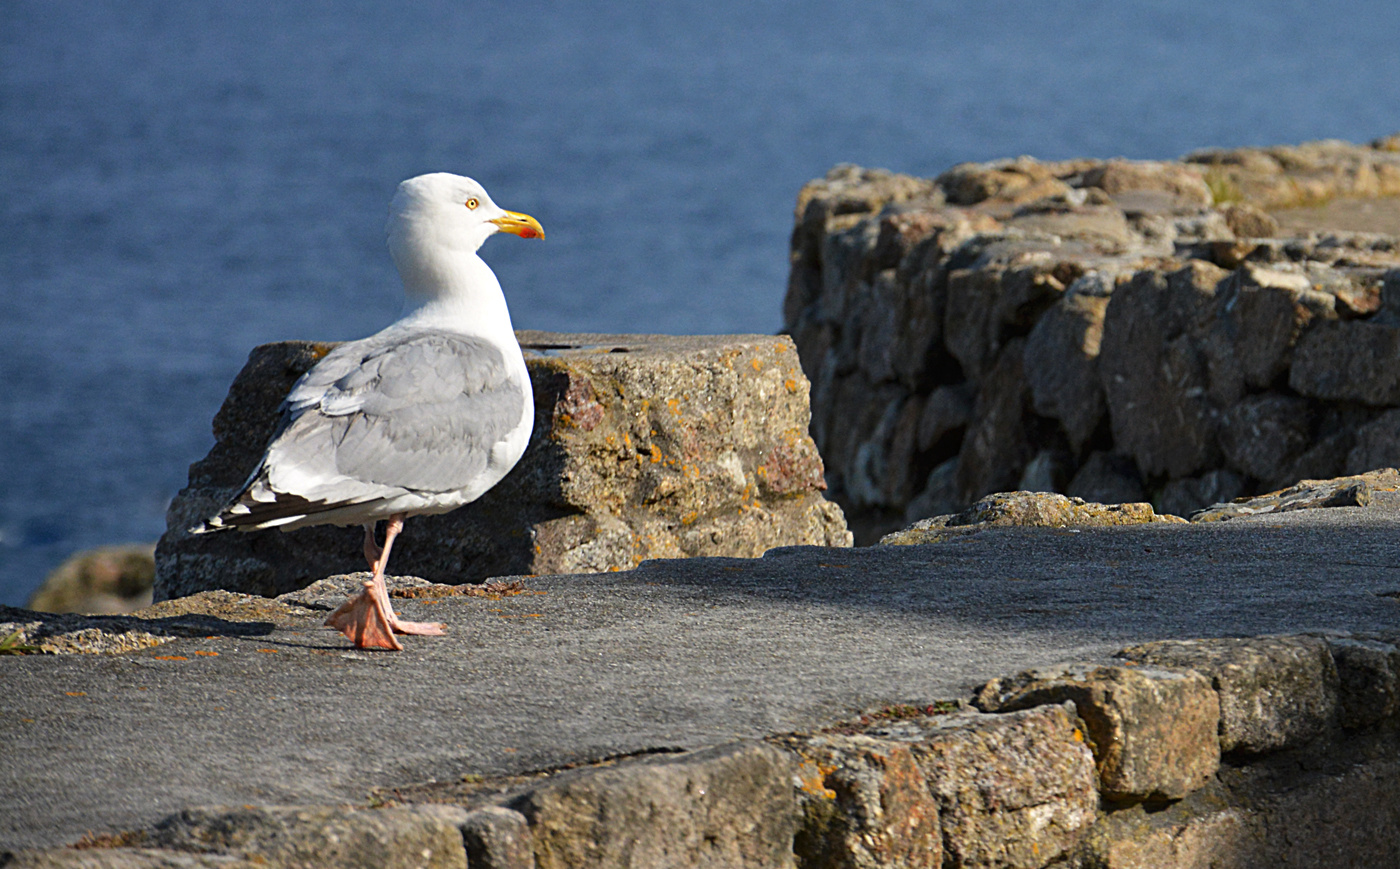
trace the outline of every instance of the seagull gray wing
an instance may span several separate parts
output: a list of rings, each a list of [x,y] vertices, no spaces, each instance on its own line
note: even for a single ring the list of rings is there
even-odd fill
[[[492,449],[522,422],[529,389],[512,377],[501,350],[489,341],[443,331],[387,332],[338,346],[296,383],[283,404],[284,418],[267,451],[263,464],[238,502],[247,509],[224,519],[231,524],[252,525],[288,516],[310,514],[414,492],[445,493],[468,488],[486,472]]]

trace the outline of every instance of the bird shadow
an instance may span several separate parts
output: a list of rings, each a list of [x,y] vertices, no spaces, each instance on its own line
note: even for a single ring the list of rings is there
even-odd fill
[[[157,617],[144,617],[133,615],[92,615],[42,612],[0,605],[0,637],[6,649],[17,653],[51,651],[84,652],[121,651],[143,636],[182,638],[219,636],[236,637],[264,636],[272,633],[278,625],[274,622],[258,620],[234,620],[204,613],[187,613]]]

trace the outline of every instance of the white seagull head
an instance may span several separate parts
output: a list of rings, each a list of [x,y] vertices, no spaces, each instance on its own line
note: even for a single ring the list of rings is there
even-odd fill
[[[508,211],[495,204],[482,186],[474,179],[449,173],[430,173],[405,180],[399,186],[391,205],[388,232],[391,248],[399,246],[397,240],[413,239],[418,244],[428,244],[448,250],[476,251],[491,234],[505,232],[526,238],[545,238],[539,222],[528,215]]]

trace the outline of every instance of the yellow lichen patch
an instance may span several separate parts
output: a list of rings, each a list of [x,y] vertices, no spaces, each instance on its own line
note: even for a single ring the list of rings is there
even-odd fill
[[[760,359],[756,358],[753,358],[750,363],[752,367],[755,371],[761,371],[762,367],[762,363]]]
[[[789,378],[784,381],[784,386],[789,392],[794,394],[798,392],[798,384],[796,380],[792,378]]]
[[[681,415],[680,404],[679,400],[675,398],[667,398],[667,405],[672,414],[678,417]]]
[[[662,454],[659,448],[653,443],[650,447],[650,461],[654,464],[662,462]]]
[[[814,763],[805,759],[800,766],[797,778],[798,787],[803,792],[828,799],[835,799],[836,793],[825,785],[826,777],[838,768],[834,766]]]

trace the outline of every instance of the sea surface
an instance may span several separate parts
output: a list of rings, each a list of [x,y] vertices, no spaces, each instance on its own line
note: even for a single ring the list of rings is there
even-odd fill
[[[401,300],[382,234],[387,202],[401,178],[441,169],[475,176],[502,206],[535,215],[548,230],[546,243],[494,238],[482,251],[505,285],[517,328],[668,333],[773,332],[779,328],[793,199],[803,183],[843,161],[932,176],[958,162],[1013,156],[1171,158],[1195,149],[1338,138],[1362,142],[1400,129],[1400,4],[1357,2],[889,2],[519,3],[432,0],[410,3],[243,0],[5,0],[0,5],[0,603],[20,605],[48,571],[72,551],[107,543],[154,540],[163,531],[165,506],[212,443],[209,421],[253,345],[283,339],[343,340],[370,334],[395,317]]]

